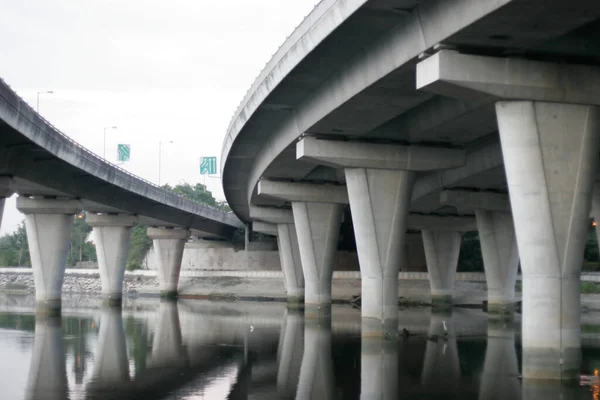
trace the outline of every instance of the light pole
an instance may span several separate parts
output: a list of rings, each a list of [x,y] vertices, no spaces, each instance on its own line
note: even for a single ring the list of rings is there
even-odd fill
[[[104,127],[104,133],[103,137],[104,141],[103,156],[104,160],[106,160],[106,133],[107,129],[113,129],[113,130],[117,129],[117,126],[112,126],[108,127]]]
[[[55,93],[51,90],[46,90],[48,91],[41,91],[37,92],[36,110],[36,111],[39,115],[39,106],[40,94],[51,94]]]
[[[159,156],[158,175],[158,184],[160,187],[161,183],[161,169],[162,149],[162,145],[165,144],[171,144],[175,142],[173,141],[163,141],[159,142]]]

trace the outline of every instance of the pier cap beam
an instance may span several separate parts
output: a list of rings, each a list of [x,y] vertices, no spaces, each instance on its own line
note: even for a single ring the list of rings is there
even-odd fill
[[[292,210],[288,209],[284,209],[271,207],[250,206],[250,218],[253,220],[265,222],[275,224],[294,224],[294,219],[293,215]]]
[[[275,224],[262,222],[260,221],[256,221],[252,223],[252,227],[253,231],[273,236],[277,236],[278,234],[277,225]]]
[[[492,101],[502,99],[521,99],[577,104],[600,105],[600,86],[593,83],[600,82],[600,69],[596,66],[552,63],[512,58],[490,57],[462,54],[452,50],[442,50],[417,64],[416,72],[417,88],[441,95],[469,100],[487,96]]]
[[[304,183],[288,182],[279,182],[262,179],[258,184],[258,195],[265,195],[289,201],[314,202],[319,202],[341,204],[349,204],[348,193],[346,187],[341,185]]]
[[[461,149],[427,147],[425,146],[383,144],[327,140],[323,140],[311,137],[305,137],[296,144],[296,156],[298,160],[312,161],[324,165],[332,167],[386,169],[416,171],[426,171],[459,167],[465,165],[465,151]]]

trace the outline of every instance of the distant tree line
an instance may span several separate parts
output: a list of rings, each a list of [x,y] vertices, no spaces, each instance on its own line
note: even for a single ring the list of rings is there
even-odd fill
[[[74,222],[69,252],[67,258],[67,267],[72,267],[81,262],[89,261],[96,262],[97,258],[95,245],[91,239],[92,228],[86,221],[87,212],[82,212],[74,216]],[[3,235],[0,239],[0,266],[31,266],[26,230],[24,220],[13,233]],[[147,227],[142,224],[136,224],[132,229],[131,239],[126,268],[132,270],[143,268],[143,264],[147,254],[152,246],[152,242],[147,235]],[[213,207],[226,212],[231,211],[226,202],[216,200],[204,184],[191,185],[186,182],[175,186],[163,185],[164,189],[176,193],[193,201]]]

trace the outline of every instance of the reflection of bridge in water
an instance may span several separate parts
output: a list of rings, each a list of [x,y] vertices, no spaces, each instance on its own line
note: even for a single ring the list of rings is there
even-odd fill
[[[259,391],[264,398],[303,399],[355,398],[360,391],[360,399],[396,399],[401,394],[414,399],[424,395],[484,399],[550,399],[568,395],[568,388],[538,386],[534,383],[521,384],[516,342],[517,324],[489,320],[484,312],[463,308],[439,314],[420,309],[402,310],[399,314],[400,326],[409,330],[411,336],[398,338],[361,335],[360,311],[345,307],[333,307],[330,312],[304,312],[273,303],[258,307],[249,303],[163,302],[153,311],[134,311],[103,308],[95,311],[93,319],[99,327],[97,344],[93,352],[93,363],[84,386],[87,398],[161,398],[184,387],[202,390],[217,375],[227,369],[231,384],[226,389],[230,399],[247,399],[250,392]],[[27,389],[29,399],[63,399],[69,397],[66,348],[60,319],[38,317],[35,322],[35,339]],[[150,348],[141,362],[131,353]],[[360,342],[360,353],[348,349]],[[63,320],[69,320],[70,310],[63,310]],[[591,335],[588,344],[600,345]],[[136,322],[133,331],[130,326],[132,314]]]

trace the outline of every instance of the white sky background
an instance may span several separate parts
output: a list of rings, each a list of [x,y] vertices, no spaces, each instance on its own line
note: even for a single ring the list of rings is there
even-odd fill
[[[158,141],[175,141],[163,146],[161,183],[173,184],[186,181],[192,184],[204,181],[199,174],[198,157],[206,156],[220,156],[222,141],[233,113],[258,74],[285,39],[312,9],[319,0],[0,0],[0,76],[35,108],[37,91],[53,90],[55,94],[41,94],[40,113],[58,128],[81,144],[99,155],[103,154],[103,127],[116,125],[118,130],[107,130],[107,158],[115,163],[117,143],[132,144],[131,161],[121,167],[152,182],[158,182]],[[23,218],[16,209],[14,195],[6,205],[0,233],[12,232]],[[207,186],[218,199],[224,199],[220,179],[206,179]]]

